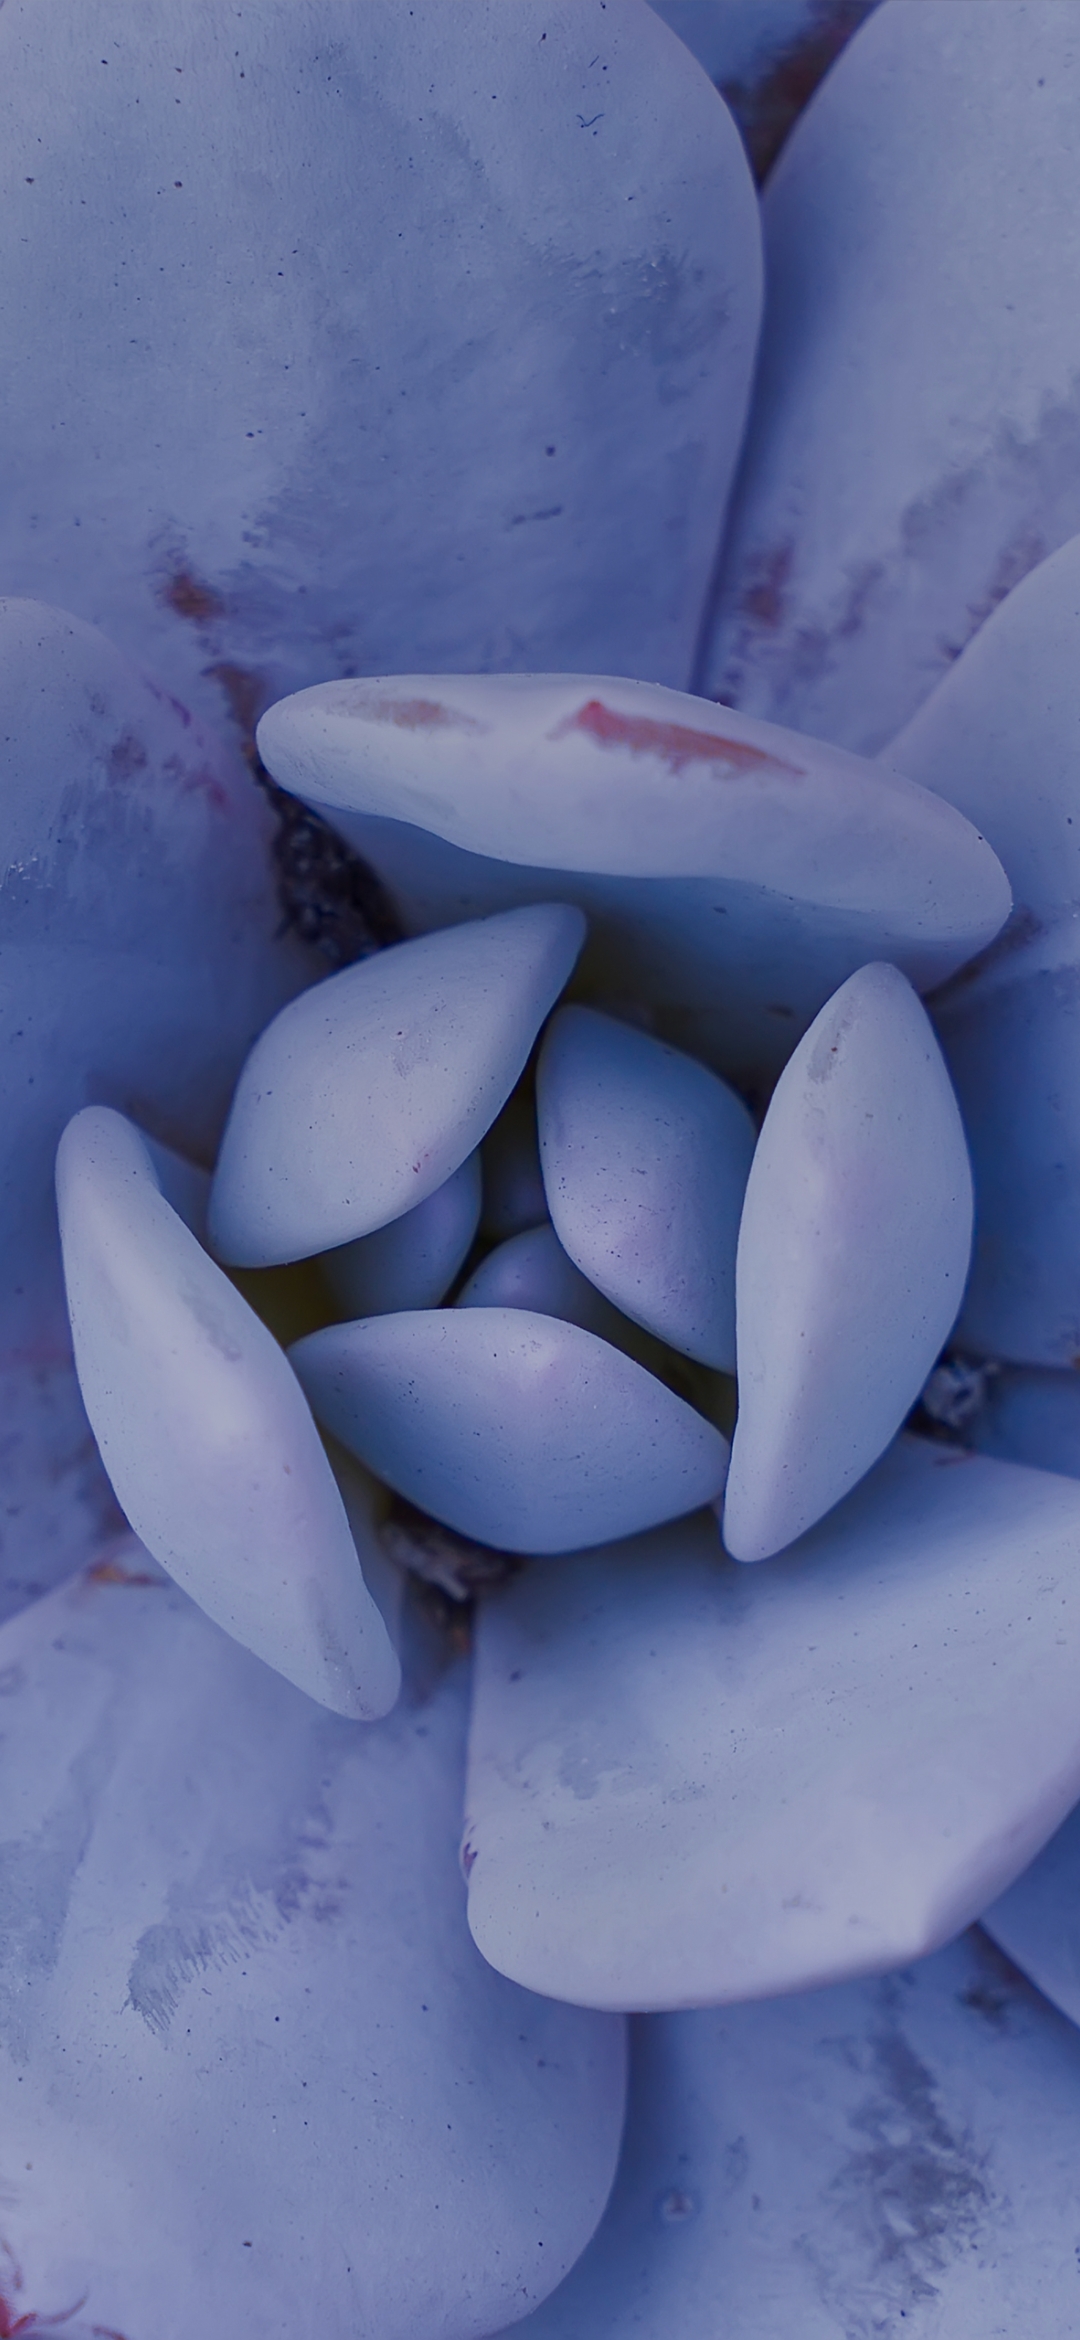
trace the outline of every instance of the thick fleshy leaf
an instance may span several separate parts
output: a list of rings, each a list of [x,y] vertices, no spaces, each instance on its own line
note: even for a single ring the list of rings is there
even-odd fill
[[[749,710],[869,750],[896,734],[1010,586],[1080,527],[1080,236],[1075,199],[1075,157],[1080,131],[1080,61],[1073,8],[1013,0],[926,0],[880,7],[856,35],[796,126],[765,195],[769,316],[741,496],[727,543],[716,634],[702,667],[702,686]]]
[[[474,1151],[425,1201],[381,1229],[325,1255],[321,1266],[339,1303],[353,1317],[434,1306],[442,1300],[467,1255],[478,1227],[481,1199],[481,1171],[479,1151]]]
[[[453,0],[402,10],[395,0],[268,0],[224,30],[218,0],[145,0],[119,37],[112,0],[8,0],[0,13],[0,152],[4,157],[0,283],[7,574],[23,589],[70,600],[205,709],[230,701],[246,722],[271,698],[327,673],[415,667],[605,665],[681,684],[687,677],[745,415],[760,309],[760,229],[752,182],[734,123],[691,59],[641,0],[519,0],[509,9]]]
[[[1080,1704],[1075,1693],[1080,1624],[1080,1489],[1074,1481],[904,1439],[844,1506],[771,1567],[749,1570],[721,1561],[707,1516],[612,1550],[527,1569],[481,1609],[463,1857],[470,1881],[470,1924],[486,1957],[526,1986],[589,2005],[631,2008],[689,2006],[798,1990],[917,1957],[949,1938],[1020,1872],[1080,1794]]]
[[[377,1230],[434,1194],[473,1151],[520,1076],[540,1025],[568,979],[584,937],[584,918],[570,905],[549,902],[415,939],[348,968],[289,1005],[263,1034],[244,1065],[222,1142],[210,1200],[209,1231],[219,1255],[239,1265],[268,1265],[305,1257]]]
[[[1008,957],[1038,941],[1057,921],[1080,915],[1080,809],[1076,763],[1077,730],[1080,723],[1080,535],[1034,569],[1000,604],[914,717],[877,760],[946,798],[986,837],[1006,870],[1015,902],[1012,928],[1002,937],[1000,948]]]
[[[762,1560],[791,1542],[843,1496],[881,1454],[915,1402],[958,1313],[971,1251],[972,1187],[963,1127],[932,1028],[910,986],[894,967],[873,964],[851,978],[820,1015],[780,1077],[754,1156],[739,1235],[737,1273],[739,1410],[724,1510],[724,1536],[730,1553],[742,1560]]]
[[[0,2095],[4,2108],[4,2237],[23,2272],[20,2306],[61,2311],[81,2298],[97,2333],[273,2340],[300,2333],[378,2335],[378,2340],[475,2340],[544,2296],[588,2240],[608,2193],[622,2117],[622,2027],[522,1995],[486,1968],[467,1937],[455,1853],[466,1686],[460,1668],[370,1732],[323,1712],[220,1633],[129,1543],[126,1553],[9,1623],[0,1639],[6,1730],[0,1755],[5,1947],[0,1973]]]
[[[1080,2042],[975,1930],[959,1943],[907,1971],[773,2004],[648,2018],[634,2026],[627,2139],[609,2211],[583,2259],[548,2303],[513,2329],[513,2340],[785,2340],[1014,2340],[1028,2334],[1066,2335],[1076,2319],[1075,2170],[1080,2149]]]
[[[365,1585],[343,1504],[304,1398],[277,1342],[164,1199],[147,1149],[131,1124],[109,1109],[88,1107],[67,1126],[57,1158],[57,1189],[66,1286],[81,1391],[105,1466],[127,1519],[153,1554],[219,1625],[312,1697],[340,1713],[366,1720],[385,1714],[397,1696],[401,1672],[380,1614]]]
[[[1009,909],[1008,883],[984,840],[939,798],[842,751],[656,686],[604,676],[424,676],[327,683],[271,708],[258,728],[261,754],[281,785],[325,809],[385,876],[410,928],[424,928],[555,894],[588,910],[593,936],[581,970],[586,989],[598,1002],[648,999],[673,1042],[749,1078],[778,1067],[825,999],[856,967],[877,956],[897,962],[921,990],[942,981],[996,934]]]
[[[546,1193],[557,1235],[573,1261],[616,1307],[675,1348],[728,1374],[735,1370],[735,1258],[741,1208],[755,1143],[755,1126],[743,1101],[705,1067],[648,1035],[586,1008],[559,1009],[545,1036],[536,1073],[539,1137]]]
[[[934,1003],[934,1020],[962,1108],[977,1182],[977,1253],[957,1337],[969,1351],[1032,1365],[1072,1367],[1080,1356],[1080,1081],[1080,931],[1061,921],[1040,944],[1008,954]]]
[[[474,1307],[385,1316],[315,1332],[293,1346],[290,1357],[318,1417],[363,1462],[404,1496],[466,1536],[512,1552],[552,1553],[600,1543],[690,1511],[720,1492],[727,1464],[728,1444],[705,1418],[627,1355],[574,1324],[516,1307]]]
[[[1080,1109],[1075,1072],[1080,1036],[1080,791],[1077,784],[1076,744],[1080,722],[1080,537],[1045,561],[1007,597],[906,730],[885,752],[888,759],[953,802],[988,836],[1009,874],[1017,909],[998,946],[943,994],[934,1009],[971,1139],[978,1201],[976,1254],[962,1324],[963,1339],[978,1350],[1035,1364],[1069,1365],[1080,1352]]]
[[[1080,2024],[1080,1809],[1074,1810],[1017,1882],[982,1915],[985,1928],[1003,1950],[1074,2023]]]
[[[572,1262],[548,1221],[496,1246],[478,1265],[458,1295],[457,1306],[526,1309],[573,1323],[623,1351],[707,1414],[724,1431],[734,1418],[734,1382],[722,1386],[686,1368],[685,1360],[612,1305]]]
[[[72,1366],[52,1194],[52,1160],[64,1122],[87,1101],[103,1101],[129,1112],[153,1134],[197,1158],[211,1159],[239,1065],[258,1029],[313,972],[308,957],[282,939],[271,868],[269,816],[243,765],[86,624],[39,604],[0,600],[0,738],[3,760],[0,916],[3,1016],[0,1092],[0,1410],[4,1423],[4,1525],[0,1572],[0,1616],[79,1564],[116,1525],[115,1509],[89,1437]]]

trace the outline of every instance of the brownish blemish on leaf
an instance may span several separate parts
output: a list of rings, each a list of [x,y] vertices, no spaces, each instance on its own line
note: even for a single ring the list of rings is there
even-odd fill
[[[270,690],[265,680],[257,671],[228,662],[217,662],[205,670],[221,687],[229,713],[240,734],[244,753],[250,762],[255,753],[254,736],[258,720],[269,702]]]
[[[1043,533],[1025,523],[1000,551],[993,570],[980,596],[967,604],[965,619],[960,637],[955,640],[941,640],[937,646],[940,657],[947,663],[954,663],[990,616],[1027,575],[1046,558],[1050,548]]]
[[[739,605],[741,615],[754,625],[770,631],[780,628],[786,614],[786,596],[794,560],[794,541],[789,539],[780,545],[753,556],[748,581],[742,592]]]
[[[214,589],[185,566],[180,566],[170,572],[161,585],[159,592],[159,600],[176,615],[193,624],[205,624],[225,614],[225,602]]]
[[[88,1568],[86,1572],[86,1583],[97,1586],[152,1587],[162,1589],[164,1579],[157,1574],[146,1571],[126,1570],[115,1559],[105,1558]]]
[[[146,749],[132,731],[124,731],[108,751],[106,766],[110,781],[121,784],[146,768],[148,761]]]
[[[725,775],[776,774],[796,779],[806,777],[803,770],[749,744],[678,723],[645,716],[622,714],[594,698],[558,725],[548,736],[554,740],[576,731],[584,734],[603,747],[615,747],[655,756],[677,777],[694,763],[708,763]]]
[[[415,731],[449,729],[477,734],[484,731],[485,726],[472,716],[433,700],[416,697],[409,699],[381,699],[371,702],[365,701],[360,711],[366,719],[393,724],[397,727]]]

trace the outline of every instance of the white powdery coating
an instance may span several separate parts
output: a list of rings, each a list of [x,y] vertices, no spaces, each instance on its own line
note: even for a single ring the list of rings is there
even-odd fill
[[[1041,564],[1008,596],[883,758],[948,799],[984,831],[1008,872],[1017,908],[998,945],[935,1002],[934,1016],[956,1086],[971,1146],[978,1202],[975,1258],[958,1334],[970,1349],[1035,1365],[1071,1366],[1080,1351],[1080,1088],[1076,1076],[1080,1038],[1080,789],[1077,777],[1077,739],[1080,732],[1080,537]]]
[[[321,1711],[214,1628],[129,1542],[109,1568],[74,1581],[0,1634],[6,1729],[0,1755],[6,1942],[0,1977],[0,2094],[4,2107],[4,2237],[23,2269],[23,2302],[56,2311],[87,2295],[87,2324],[156,2340],[293,2340],[302,2333],[408,2340],[475,2340],[542,2299],[587,2243],[608,2193],[618,2148],[625,2085],[622,2025],[527,1997],[486,1968],[467,1936],[456,1852],[468,1679],[462,1667],[369,1731]]]
[[[399,1693],[400,1669],[381,1617],[365,1585],[344,1507],[302,1392],[276,1341],[164,1199],[146,1146],[132,1125],[108,1109],[90,1107],[68,1124],[57,1157],[57,1189],[66,1285],[80,1389],[103,1461],[125,1515],[150,1552],[224,1629],[312,1697],[342,1714],[366,1720],[385,1714]]]
[[[1022,1871],[1080,1794],[1080,1709],[1075,1690],[1080,1622],[1080,1488],[1075,1481],[905,1438],[836,1513],[767,1569],[721,1563],[707,1517],[608,1550],[527,1569],[480,1611],[464,1854],[474,1935],[487,1958],[527,1987],[590,2006],[677,2008],[801,1990],[915,1959],[946,1941]]]
[[[1071,2179],[1080,2149],[1080,2041],[976,1931],[901,1974],[762,2005],[648,2018],[634,2025],[627,2137],[612,2201],[593,2243],[554,2297],[502,2340],[741,2340],[934,2340],[1069,2333],[1076,2319],[1075,2192]]]
[[[82,1563],[113,1525],[108,1489],[89,1453],[70,1352],[52,1193],[55,1148],[67,1119],[91,1100],[130,1109],[171,1145],[211,1158],[242,1057],[268,1018],[311,976],[311,961],[281,937],[270,856],[271,818],[243,763],[89,625],[42,604],[4,598],[0,603],[0,738],[4,768],[0,818],[0,944],[3,974],[0,1116],[0,1409],[4,1422],[4,1527],[0,1569],[0,1615]]]
[[[560,1008],[547,1029],[537,1069],[538,1127],[546,1192],[555,1230],[573,1261],[615,1306],[661,1339],[701,1362],[732,1374],[735,1369],[735,1259],[741,1209],[755,1143],[754,1123],[744,1103],[705,1067],[643,1033],[584,1007]]]
[[[391,676],[318,685],[268,710],[257,731],[261,755],[281,785],[325,810],[382,873],[413,930],[555,895],[582,905],[593,928],[581,975],[598,998],[650,999],[666,1038],[737,1076],[777,1069],[824,1001],[855,968],[876,957],[896,962],[920,990],[940,983],[995,936],[1011,906],[1007,880],[985,840],[941,798],[840,749],[652,684],[596,674]]]
[[[549,902],[422,937],[378,953],[312,989],[275,1019],[253,1048],[240,1077],[218,1159],[208,1214],[211,1239],[220,1256],[239,1265],[267,1265],[313,1255],[374,1231],[430,1197],[473,1151],[509,1095],[526,1061],[538,1028],[572,972],[586,929],[580,910]]]
[[[141,0],[118,33],[114,0],[8,0],[0,12],[0,318],[6,574],[20,589],[71,600],[206,712],[230,697],[241,715],[332,670],[600,664],[682,684],[688,676],[747,408],[761,303],[760,216],[740,139],[720,97],[641,0],[430,0],[413,9],[383,0],[262,0],[253,14],[223,14],[218,0]]]
[[[425,1201],[372,1234],[325,1254],[320,1264],[338,1302],[353,1317],[435,1306],[442,1300],[470,1249],[479,1221],[481,1202],[481,1169],[479,1151],[474,1151]]]
[[[1074,8],[1032,0],[895,0],[878,8],[850,43],[796,125],[763,198],[770,300],[751,434],[724,558],[715,634],[703,662],[700,686],[744,709],[873,751],[907,721],[1001,597],[1034,563],[1080,528],[1080,257],[1075,160],[1080,132],[1080,61]]]
[[[727,1549],[739,1560],[763,1560],[790,1543],[844,1495],[882,1453],[916,1399],[959,1311],[971,1250],[973,1208],[971,1174],[960,1115],[928,1017],[904,977],[892,966],[873,965],[853,976],[822,1012],[780,1077],[763,1126],[748,1183],[738,1245],[737,1286],[739,1406],[724,1511]]]
[[[708,1421],[633,1360],[578,1325],[516,1307],[468,1307],[381,1317],[311,1333],[292,1347],[289,1355],[318,1418],[371,1469],[409,1499],[463,1534],[504,1550],[544,1554],[600,1543],[690,1511],[719,1493],[727,1467],[728,1444]]]

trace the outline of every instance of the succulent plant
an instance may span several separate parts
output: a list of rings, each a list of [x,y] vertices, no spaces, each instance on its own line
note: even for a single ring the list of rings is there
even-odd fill
[[[255,14],[206,0],[0,0],[3,497],[0,704],[5,780],[5,1213],[0,1244],[5,1536],[0,1551],[0,2337],[418,2340],[705,2340],[1069,2330],[1076,2274],[1070,2173],[1080,2132],[1080,1718],[1080,1128],[1076,1116],[1080,555],[1070,194],[1080,102],[1080,14],[1070,0],[514,0],[266,1]],[[735,123],[680,33],[730,95],[757,164],[857,24],[757,199]]]

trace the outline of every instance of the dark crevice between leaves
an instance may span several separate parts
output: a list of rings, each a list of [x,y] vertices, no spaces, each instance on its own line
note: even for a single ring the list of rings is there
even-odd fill
[[[948,1347],[938,1360],[904,1426],[916,1435],[969,1451],[973,1449],[977,1430],[1001,1366],[993,1359],[971,1359]]]
[[[242,667],[219,663],[208,669],[223,691],[246,762],[273,815],[275,828],[271,850],[282,917],[281,934],[294,936],[320,955],[329,971],[337,971],[403,939],[404,928],[390,894],[374,870],[323,817],[277,784],[259,756],[254,731],[266,697],[262,678]],[[189,594],[209,590],[189,585]],[[181,614],[194,614],[186,603]]]
[[[721,83],[720,90],[740,128],[757,185],[765,182],[794,124],[842,49],[880,0],[820,0],[813,21],[800,36],[776,56],[761,81]]]
[[[373,868],[343,840],[325,819],[276,785],[253,749],[250,767],[273,812],[276,825],[272,851],[284,933],[292,933],[319,954],[331,970],[341,969],[403,939],[404,931],[390,895]]]
[[[396,1636],[403,1673],[403,1692],[406,1703],[419,1708],[428,1702],[449,1667],[471,1653],[478,1600],[500,1588],[529,1563],[521,1558],[480,1544],[441,1524],[401,1497],[393,1495],[378,1530],[381,1549],[403,1579],[403,1597]]]

